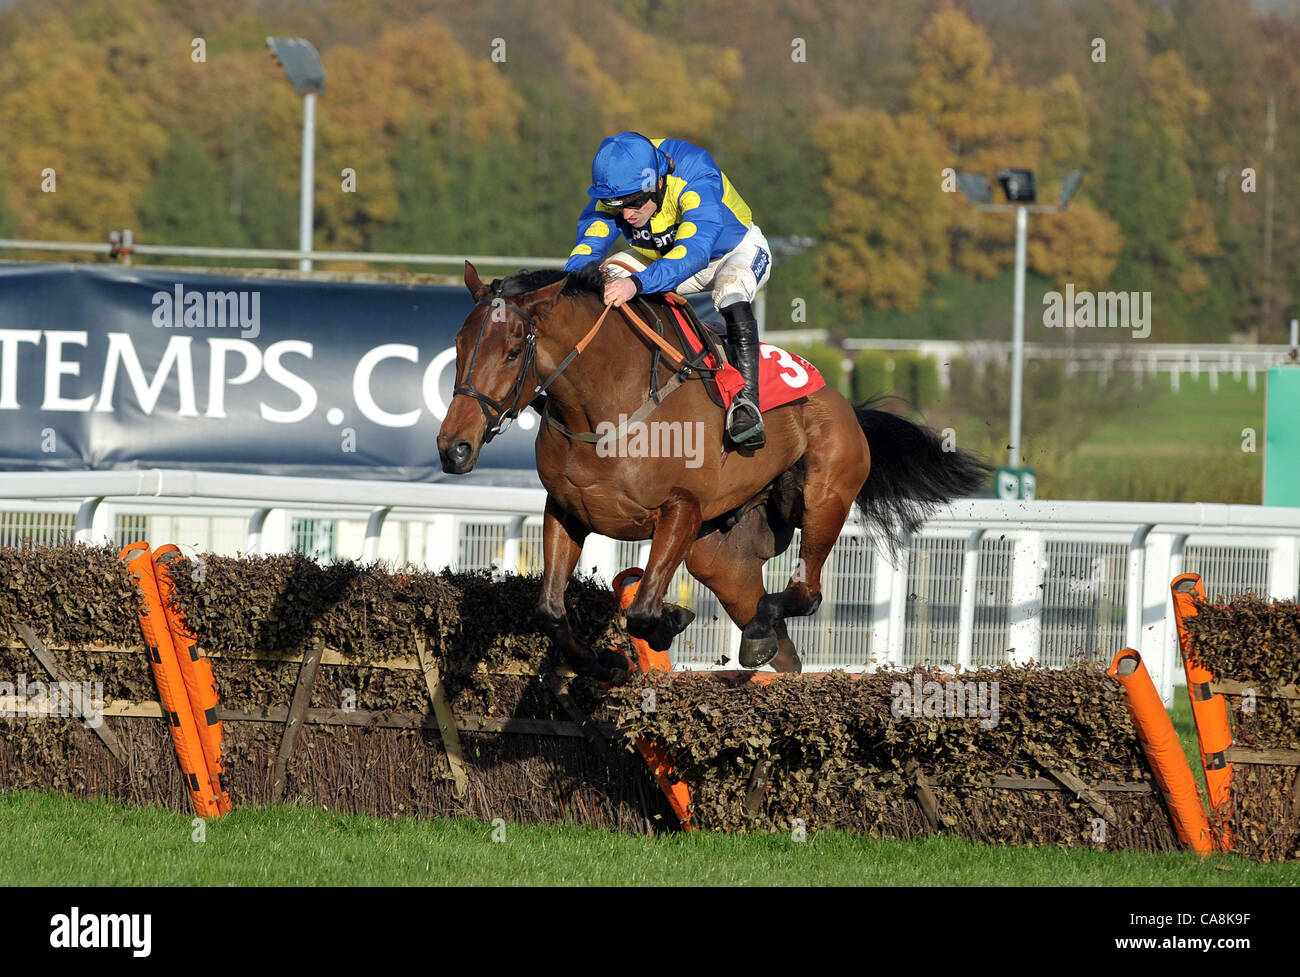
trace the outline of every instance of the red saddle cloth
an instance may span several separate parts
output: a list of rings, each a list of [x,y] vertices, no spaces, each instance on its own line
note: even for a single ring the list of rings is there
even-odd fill
[[[771,344],[760,343],[759,394],[761,412],[765,412],[811,394],[825,386],[824,378],[812,364],[798,356]],[[715,376],[713,384],[727,408],[744,386],[744,380],[739,370],[728,362]],[[705,347],[690,320],[670,298],[669,306],[681,325],[692,352],[698,352]],[[705,366],[716,368],[718,363],[711,354],[704,359]]]

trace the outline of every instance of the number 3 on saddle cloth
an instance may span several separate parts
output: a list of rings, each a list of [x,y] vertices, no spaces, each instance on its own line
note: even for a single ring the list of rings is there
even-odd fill
[[[760,343],[759,391],[760,411],[765,412],[811,394],[825,386],[824,378],[812,364],[798,356],[771,344]],[[705,345],[697,333],[697,328],[708,328],[685,311],[691,308],[684,299],[674,293],[666,293],[667,303],[692,353],[699,353]],[[714,375],[713,386],[722,399],[724,410],[730,407],[731,402],[744,386],[743,376],[735,366],[727,363]],[[705,367],[716,369],[718,360],[711,353],[704,358]]]

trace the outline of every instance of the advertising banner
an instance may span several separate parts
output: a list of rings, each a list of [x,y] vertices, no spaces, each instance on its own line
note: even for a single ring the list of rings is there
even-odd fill
[[[535,486],[534,453],[538,416],[530,410],[483,450],[480,470],[466,477],[442,474],[435,439],[451,395],[455,370],[454,338],[473,305],[464,287],[311,281],[74,264],[0,264],[0,471],[37,471],[169,468],[285,475],[424,481],[452,480]]]

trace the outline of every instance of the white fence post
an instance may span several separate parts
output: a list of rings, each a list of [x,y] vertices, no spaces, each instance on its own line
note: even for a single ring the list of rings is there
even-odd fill
[[[515,516],[509,523],[507,527],[503,554],[502,565],[499,569],[500,573],[516,574],[520,572],[521,544],[526,516]]]
[[[906,649],[906,616],[909,590],[910,538],[897,555],[897,562],[886,560],[890,570],[887,575],[890,586],[889,597],[889,618],[888,639],[886,645],[886,659],[890,664],[900,665],[903,661]]]
[[[74,526],[74,539],[77,544],[94,545],[99,541],[95,538],[96,532],[95,523],[97,512],[103,500],[103,497],[89,497],[80,502]]]
[[[593,533],[585,541],[577,570],[583,574],[595,574],[608,586],[612,586],[613,579],[622,568],[614,566],[617,557],[616,540]]]
[[[377,561],[383,528],[386,518],[391,511],[391,507],[380,506],[371,510],[368,516],[363,547],[362,563],[373,563]]]
[[[1181,651],[1176,623],[1174,619],[1172,592],[1169,583],[1183,572],[1187,533],[1173,535],[1170,544],[1166,578],[1163,582],[1163,605],[1165,615],[1161,658],[1165,665],[1166,683],[1159,690],[1166,707],[1172,706],[1176,679],[1181,673]]]
[[[1140,651],[1141,631],[1143,615],[1145,560],[1146,539],[1152,528],[1150,524],[1138,526],[1134,531],[1129,546],[1127,562],[1127,578],[1125,595],[1126,621],[1125,640],[1126,646]]]
[[[1269,556],[1269,596],[1286,600],[1295,600],[1300,587],[1300,538],[1292,537],[1279,537],[1273,540],[1273,551]]]
[[[458,562],[459,550],[459,518],[453,514],[439,513],[430,518],[426,526],[424,564],[428,570],[436,572],[445,569],[455,570]]]
[[[896,566],[881,538],[873,535],[872,546],[874,561],[870,602],[870,664],[872,670],[886,664],[897,664],[901,659],[904,641],[907,553],[899,553],[898,557],[903,567]]]
[[[1300,590],[1300,539],[1294,536],[1281,536],[1274,540],[1270,558],[1269,579],[1269,596],[1295,601]]]
[[[273,508],[260,511],[261,519],[259,523],[257,554],[265,556],[289,553],[293,551],[293,541],[290,534],[291,523],[288,511],[282,508]]]
[[[263,526],[270,510],[265,508],[255,510],[250,516],[246,536],[246,555],[262,555]]]
[[[1013,546],[1010,603],[1008,618],[1008,663],[1015,665],[1025,665],[1039,657],[1042,627],[1041,620],[1045,571],[1045,547],[1042,532],[1030,531],[1017,534]]]
[[[985,533],[984,529],[978,529],[971,532],[967,538],[963,555],[961,589],[960,595],[957,661],[959,668],[966,670],[971,669],[973,646],[973,631],[976,603],[976,595],[980,542]]]
[[[1168,631],[1171,626],[1172,599],[1169,584],[1173,577],[1168,574],[1175,539],[1166,533],[1154,532],[1146,539],[1141,596],[1139,644],[1131,645],[1140,653],[1155,686],[1167,706],[1172,706],[1174,666],[1178,661],[1169,657]],[[1111,655],[1121,649],[1107,649]]]

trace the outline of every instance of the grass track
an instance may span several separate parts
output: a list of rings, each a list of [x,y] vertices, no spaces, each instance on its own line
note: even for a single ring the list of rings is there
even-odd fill
[[[715,885],[1131,885],[1152,886],[1241,885],[1300,886],[1300,865],[1259,865],[1234,856],[1216,856],[1203,863],[1185,852],[1155,855],[984,846],[951,838],[882,842],[836,832],[815,833],[799,844],[786,835],[677,835],[649,838],[573,826],[505,825],[503,842],[494,843],[493,826],[470,820],[396,821],[289,806],[237,811],[207,826],[205,843],[193,842],[189,816],[26,791],[0,793],[0,836],[5,852],[1,885],[582,885],[586,884]]]
[[[1245,379],[1234,381],[1230,373],[1219,377],[1219,389],[1212,392],[1206,372],[1196,379],[1183,375],[1178,393],[1171,392],[1167,376],[1147,382],[1160,384],[1160,393],[1144,406],[1104,421],[1083,440],[1069,458],[1054,465],[1052,497],[1141,501],[1261,503],[1264,438],[1264,377],[1259,375],[1255,392],[1249,390]],[[1250,446],[1244,428],[1254,430],[1254,451],[1242,450]]]
[[[27,791],[0,791],[0,885],[582,885],[586,884],[711,885],[863,885],[1294,886],[1300,887],[1300,864],[1263,866],[1235,856],[1216,856],[1203,862],[1188,853],[1142,854],[981,845],[952,838],[884,842],[836,832],[815,833],[799,844],[786,835],[677,835],[649,838],[574,826],[505,825],[503,842],[493,842],[493,826],[468,819],[428,821],[382,819],[287,805],[237,811],[206,826],[206,841],[195,843],[191,818],[171,812]],[[1187,695],[1180,689],[1172,717],[1198,780],[1202,781]]]
[[[206,841],[195,842],[191,817],[171,812],[29,791],[0,791],[0,885],[587,885],[591,884],[702,885],[873,885],[1300,886],[1300,864],[1262,866],[1234,856],[1216,856],[1204,862],[1187,853],[1145,854],[980,845],[948,837],[886,842],[835,832],[816,833],[800,844],[785,835],[677,835],[649,838],[574,826],[505,825],[503,842],[493,842],[493,826],[468,819],[428,821],[396,820],[345,814],[292,805],[237,811],[206,826]],[[1180,689],[1171,716],[1198,780],[1202,780],[1189,702]]]

